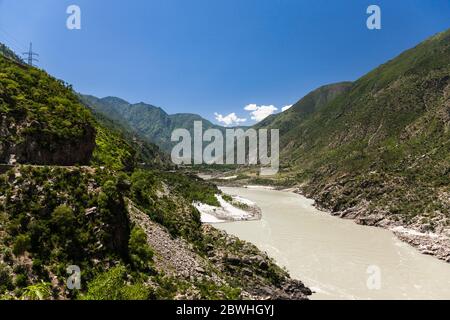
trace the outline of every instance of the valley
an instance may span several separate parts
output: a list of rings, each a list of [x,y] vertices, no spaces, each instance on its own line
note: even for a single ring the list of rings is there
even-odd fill
[[[163,109],[143,102],[134,104],[117,97],[98,98],[74,92],[71,85],[25,63],[4,45],[0,47],[0,299],[5,300],[150,300],[187,300],[344,299],[446,299],[450,298],[450,150],[450,29],[433,36],[353,82],[342,82],[323,86],[308,94],[286,111],[266,118],[251,128],[255,130],[279,130],[279,169],[276,175],[265,177],[254,163],[246,164],[198,163],[190,167],[169,159],[174,146],[171,136],[174,130],[181,129],[192,135],[197,121],[223,135],[227,129],[193,114],[168,114]],[[82,288],[78,291],[67,289],[67,267],[74,265],[81,269]],[[368,270],[381,270],[381,287],[375,291],[367,286]],[[208,139],[198,139],[197,151],[203,155]],[[253,151],[243,147],[242,159],[248,160]],[[287,192],[248,186],[270,186]]]
[[[176,172],[166,156],[158,147],[142,138],[128,127],[92,112],[81,104],[69,85],[52,77],[43,71],[26,65],[9,50],[7,55],[0,55],[0,159],[3,164],[0,174],[0,300],[118,300],[217,299],[306,299],[312,293],[300,281],[294,280],[269,257],[252,245],[207,226],[202,225],[199,212],[191,204],[198,202],[219,206],[215,196],[219,191],[215,186],[191,175]],[[76,270],[81,270],[81,290],[72,290],[67,286],[69,266],[76,266]]]

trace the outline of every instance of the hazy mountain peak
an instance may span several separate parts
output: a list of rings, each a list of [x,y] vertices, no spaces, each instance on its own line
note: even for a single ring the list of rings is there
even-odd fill
[[[98,99],[104,103],[113,105],[117,106],[118,105],[131,105],[129,102],[123,99],[113,96],[109,96],[105,97],[100,99]]]

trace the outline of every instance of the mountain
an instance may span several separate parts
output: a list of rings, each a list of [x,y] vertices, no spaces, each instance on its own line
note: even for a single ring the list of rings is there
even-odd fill
[[[143,142],[133,138],[129,134],[126,138],[125,130],[114,127],[109,120],[93,116],[90,110],[81,104],[69,85],[60,80],[56,80],[43,71],[29,66],[18,61],[13,53],[8,51],[8,55],[0,56],[0,67],[2,72],[0,76],[0,163],[14,163],[40,165],[59,165],[63,166],[96,164],[101,165],[107,165],[119,170],[127,168],[131,171],[138,163],[155,164],[162,164],[164,157],[157,147],[147,142]]]
[[[158,145],[165,152],[170,153],[175,144],[171,142],[171,138],[172,132],[176,129],[186,129],[193,133],[194,121],[202,121],[204,130],[214,128],[222,131],[226,129],[213,124],[209,121],[195,114],[181,113],[180,114],[168,115],[163,109],[144,103],[131,104],[124,100],[114,97],[98,98],[86,95],[81,95],[81,101],[97,113],[101,114],[108,118],[118,122],[131,128],[139,135],[149,141]]]
[[[288,111],[265,120],[258,127],[279,128],[281,135],[281,163],[287,173],[306,194],[316,199],[319,205],[342,217],[355,218],[360,223],[384,226],[400,225],[411,227],[422,232],[432,231],[442,235],[449,234],[450,206],[450,30],[434,36],[374,70],[353,83],[341,83],[323,87],[309,94]],[[437,254],[446,259],[450,259],[450,249],[447,242],[447,250]],[[439,251],[426,245],[428,251]]]
[[[102,114],[92,111],[92,114],[98,124],[97,129],[97,147],[94,152],[94,163],[102,164],[106,164],[110,167],[119,170],[125,169],[129,171],[136,167],[136,166],[150,168],[154,167],[159,168],[171,168],[170,160],[166,154],[161,151],[159,147],[136,134],[135,131],[126,124],[120,121],[116,121],[106,117]],[[123,154],[122,150],[129,150]]]
[[[201,223],[200,214],[192,205],[195,201],[217,206],[216,195],[221,193],[217,187],[196,177],[166,170],[163,157],[156,146],[144,141],[121,122],[105,118],[85,107],[69,85],[52,77],[45,72],[0,55],[0,300],[84,299],[88,300],[205,299],[306,299],[312,292],[299,281],[294,280],[270,258],[254,246]],[[81,283],[78,289],[71,290],[69,285],[78,271]]]
[[[352,86],[352,82],[344,82],[340,83],[334,84],[324,86],[310,93],[295,104],[288,110],[282,113],[270,116],[254,126],[255,129],[260,129],[264,128],[269,129],[279,129],[281,137],[281,148],[284,149],[288,143],[296,139],[298,133],[297,130],[297,126],[305,120],[309,116],[316,113],[323,107],[340,95],[350,90]]]

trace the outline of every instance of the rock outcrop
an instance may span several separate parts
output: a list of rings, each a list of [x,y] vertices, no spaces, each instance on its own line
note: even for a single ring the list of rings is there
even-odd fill
[[[86,124],[81,135],[75,139],[72,137],[60,137],[54,136],[45,132],[45,126],[37,122],[28,123],[26,118],[19,124],[5,116],[0,116],[0,135],[3,137],[10,137],[0,142],[0,163],[9,163],[11,158],[14,158],[16,163],[21,164],[48,165],[70,166],[75,165],[85,165],[89,164],[94,150],[96,146],[95,143],[96,132],[92,125]]]

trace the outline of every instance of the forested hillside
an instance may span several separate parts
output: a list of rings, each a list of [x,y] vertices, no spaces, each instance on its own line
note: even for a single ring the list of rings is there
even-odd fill
[[[142,140],[126,126],[96,114],[81,104],[69,85],[42,71],[1,55],[0,66],[0,299],[241,299],[266,298],[305,299],[311,292],[301,282],[293,280],[266,255],[253,246],[201,224],[199,212],[191,205],[196,201],[217,206],[215,195],[220,192],[215,186],[195,177],[168,171],[165,157],[156,146]],[[78,266],[81,271],[81,289],[72,290],[67,286],[70,266]]]

